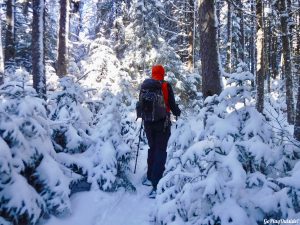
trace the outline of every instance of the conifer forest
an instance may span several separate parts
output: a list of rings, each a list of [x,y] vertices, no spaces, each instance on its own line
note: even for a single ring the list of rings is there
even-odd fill
[[[300,0],[0,0],[0,225],[225,225],[300,224]],[[136,109],[141,83],[151,75],[151,67],[160,63],[166,70],[165,78],[172,86],[181,114],[178,119],[172,116],[171,134],[167,149],[167,159],[162,179],[158,182],[156,199],[149,199],[146,194],[151,190],[141,184],[146,172],[148,144],[141,119],[137,119]]]

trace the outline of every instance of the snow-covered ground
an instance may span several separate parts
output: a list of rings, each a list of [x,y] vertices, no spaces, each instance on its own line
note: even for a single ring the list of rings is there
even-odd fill
[[[155,207],[155,200],[149,199],[147,195],[151,191],[151,187],[141,185],[141,180],[146,171],[146,165],[147,151],[145,147],[140,153],[138,161],[137,172],[131,179],[137,190],[135,193],[131,193],[121,190],[115,193],[109,193],[101,191],[93,191],[77,193],[71,197],[72,207],[72,215],[65,218],[57,218],[53,216],[47,221],[45,225],[146,225],[150,224],[152,211]]]
[[[130,180],[136,188],[136,192],[134,193],[126,192],[122,189],[117,192],[110,193],[101,191],[102,190],[83,192],[77,193],[71,196],[71,207],[72,213],[69,217],[59,218],[53,216],[42,225],[149,225],[153,224],[155,210],[157,210],[157,200],[148,198],[148,194],[151,190],[151,187],[142,185],[141,182],[146,173],[147,167],[147,153],[148,145],[144,145],[141,142],[141,147],[139,153],[136,174],[131,174],[129,178]],[[175,124],[182,125],[186,123],[182,120],[176,121],[178,122],[173,121],[171,136],[169,142],[168,151],[172,151],[175,139],[178,135],[179,130]],[[196,133],[203,124],[191,118],[189,125],[192,132]],[[131,160],[131,167],[133,170],[134,166],[135,160]],[[180,138],[176,141],[180,144],[184,145]],[[184,134],[182,134],[185,143],[189,139],[185,138]]]

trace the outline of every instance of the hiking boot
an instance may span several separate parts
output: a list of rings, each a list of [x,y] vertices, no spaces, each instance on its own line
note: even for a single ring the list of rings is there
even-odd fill
[[[143,185],[148,186],[152,186],[152,185],[151,181],[146,178],[142,181],[142,183]]]
[[[154,189],[152,189],[150,193],[148,195],[149,198],[154,199],[156,198],[157,191]]]

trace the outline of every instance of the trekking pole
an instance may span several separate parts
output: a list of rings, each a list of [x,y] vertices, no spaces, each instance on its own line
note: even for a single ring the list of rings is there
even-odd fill
[[[134,175],[136,173],[136,169],[138,156],[140,143],[141,139],[142,129],[143,125],[141,122],[141,125],[139,133],[139,138],[137,150],[136,158],[134,170]]]

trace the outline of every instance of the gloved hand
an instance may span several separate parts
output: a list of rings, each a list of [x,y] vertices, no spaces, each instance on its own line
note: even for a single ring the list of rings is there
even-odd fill
[[[176,112],[175,110],[174,114],[176,117],[176,121],[178,116],[179,117],[181,115],[181,111],[177,104],[176,105]]]

